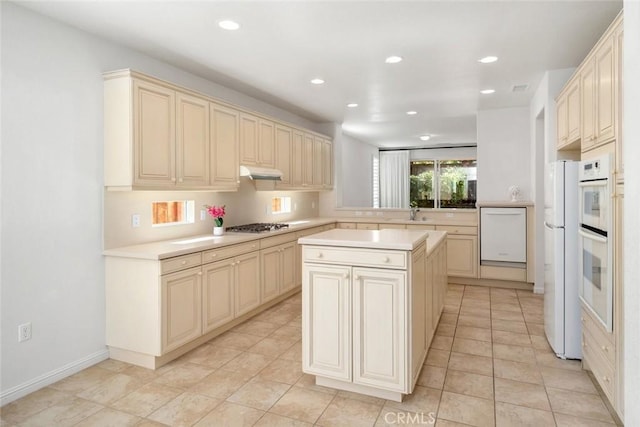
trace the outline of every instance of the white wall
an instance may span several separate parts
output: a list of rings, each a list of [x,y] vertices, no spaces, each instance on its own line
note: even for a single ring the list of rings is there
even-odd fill
[[[522,200],[531,200],[532,196],[530,149],[530,120],[528,107],[478,111],[477,117],[478,201],[505,201],[510,200],[508,189],[512,185],[516,185],[520,188]]]
[[[640,94],[640,4],[637,0],[624,0],[624,129],[623,129],[625,164],[624,257],[624,317],[625,333],[624,337],[625,395],[625,426],[640,426],[640,368],[640,287],[638,283],[640,276],[640,263],[638,262],[640,250],[640,169],[636,163],[640,158],[640,106],[638,102]]]
[[[544,180],[546,165],[556,159],[557,131],[555,98],[573,73],[575,68],[558,70],[547,71],[539,85],[530,104],[531,155],[531,167],[532,197],[535,207],[534,235],[535,239],[535,256],[534,293],[544,293]]]
[[[341,149],[341,162],[338,164],[342,171],[341,182],[341,201],[340,206],[365,207],[373,207],[373,189],[372,184],[373,170],[372,166],[373,158],[378,156],[378,148],[372,145],[368,144],[343,134]]]
[[[292,114],[210,82],[132,50],[114,44],[36,14],[12,3],[1,1],[2,124],[1,135],[2,146],[1,183],[2,200],[0,245],[3,251],[0,266],[1,334],[0,397],[4,403],[106,357],[103,258],[103,94],[102,73],[113,69],[132,68],[316,131],[318,126]],[[17,343],[17,325],[32,321],[33,339],[23,343]]]

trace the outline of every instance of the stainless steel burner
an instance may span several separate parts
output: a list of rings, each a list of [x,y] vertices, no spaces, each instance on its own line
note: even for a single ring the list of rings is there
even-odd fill
[[[285,223],[251,223],[253,224],[248,224],[230,227],[226,227],[226,231],[231,232],[240,232],[257,233],[277,230],[289,227],[289,225]]]

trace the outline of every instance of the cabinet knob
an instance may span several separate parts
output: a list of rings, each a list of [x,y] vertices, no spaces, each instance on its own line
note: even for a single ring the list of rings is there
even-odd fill
[[[184,259],[181,263],[181,265],[186,265],[187,263],[186,259],[185,261]]]
[[[585,318],[583,317],[581,317],[581,322],[584,323],[585,323]]]
[[[183,182],[183,179],[181,178],[177,181],[181,183]]]
[[[255,248],[257,246],[254,244],[253,243],[252,248]]]
[[[211,254],[211,258],[215,258],[217,255],[218,254],[215,253]]]
[[[354,275],[354,280],[360,280],[360,279],[359,275]]]
[[[603,346],[605,345],[601,346],[601,349],[606,352],[610,351],[609,350],[608,346]]]
[[[230,263],[230,266],[235,266],[236,264],[237,263],[234,262]]]
[[[236,261],[235,265],[236,264],[237,265],[239,265],[241,261],[240,260]]]
[[[387,255],[385,258],[384,256],[383,262],[388,263],[390,262],[390,259]]]
[[[345,273],[341,276],[345,279],[349,278],[349,274],[347,273]],[[357,278],[357,276],[354,277]]]
[[[171,180],[172,182],[176,182],[176,178],[174,177],[172,177]]]
[[[197,275],[202,276],[203,274],[201,271],[197,273]]]
[[[606,376],[603,376],[603,380],[606,382],[610,382],[610,378]]]
[[[317,258],[323,258],[323,253],[319,252],[317,255]]]

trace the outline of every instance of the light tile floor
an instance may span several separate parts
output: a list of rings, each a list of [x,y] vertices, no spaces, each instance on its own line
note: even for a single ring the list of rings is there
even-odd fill
[[[0,411],[1,426],[226,426],[343,426],[432,425],[434,416],[436,426],[611,426],[614,422],[596,388],[578,361],[563,361],[554,356],[544,337],[542,297],[526,291],[456,285],[449,285],[444,312],[414,393],[401,403],[315,386],[313,377],[301,372],[301,294],[294,296],[156,371],[152,371],[112,360],[105,361],[5,406]]]

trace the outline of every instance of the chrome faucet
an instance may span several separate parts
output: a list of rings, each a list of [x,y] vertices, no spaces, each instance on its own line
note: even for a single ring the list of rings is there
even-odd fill
[[[410,208],[410,219],[411,221],[415,221],[417,212],[419,212],[419,208],[412,203],[412,205]]]

